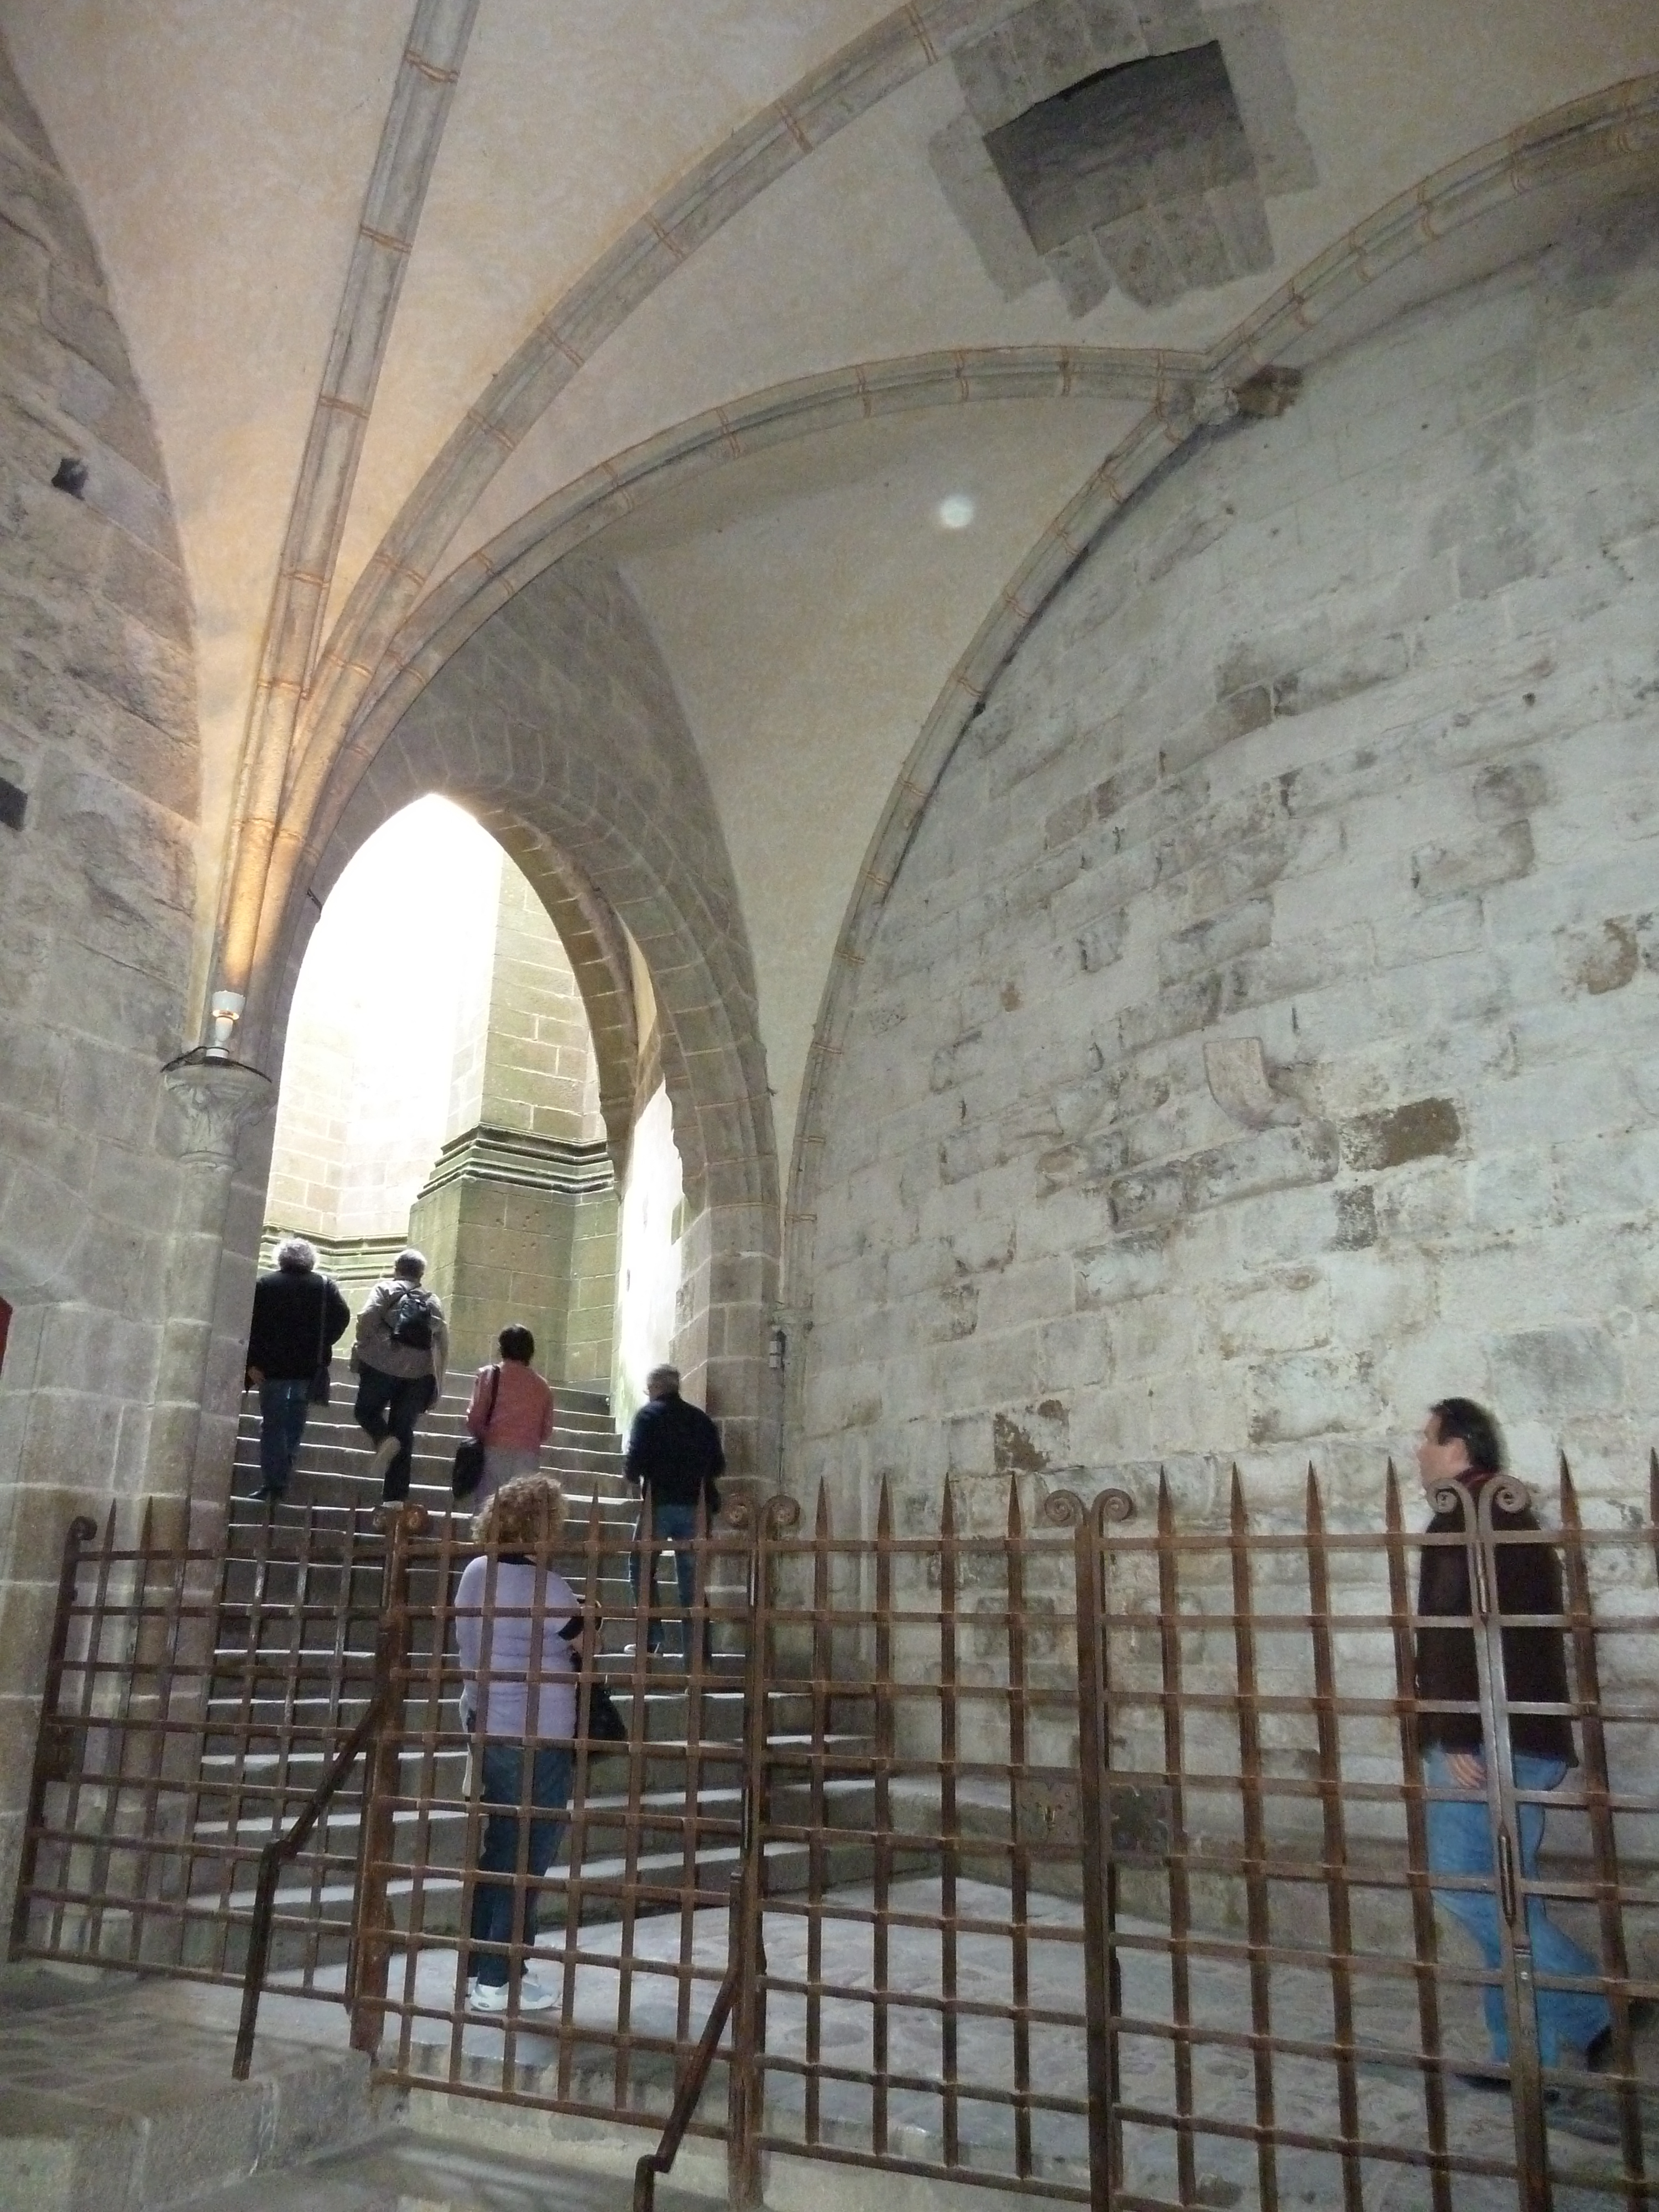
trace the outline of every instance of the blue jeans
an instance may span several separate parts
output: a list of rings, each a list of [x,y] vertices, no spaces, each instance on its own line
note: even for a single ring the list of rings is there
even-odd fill
[[[681,1656],[689,1656],[692,1626],[690,1616],[696,1597],[696,1559],[692,1546],[696,1531],[696,1506],[659,1502],[652,1505],[652,1537],[646,1539],[646,1516],[641,1514],[629,1559],[630,1589],[636,1618],[639,1610],[641,1569],[641,1544],[648,1540],[653,1547],[650,1554],[651,1585],[649,1602],[652,1609],[647,1628],[647,1645],[652,1651],[661,1650],[664,1640],[663,1629],[655,1612],[656,1581],[659,1552],[663,1546],[672,1545],[680,1606],[686,1616],[682,1626]],[[709,1632],[704,1626],[704,1656],[709,1657]]]
[[[1430,1800],[1426,1808],[1430,1872],[1494,1878],[1493,1833],[1488,1806],[1482,1799],[1469,1797],[1460,1802]],[[1556,2064],[1562,2043],[1583,2050],[1610,2021],[1609,2004],[1600,1992],[1540,1989],[1535,1998],[1540,2057],[1545,2065]],[[1543,1899],[1532,1895],[1526,1902],[1534,1973],[1595,1979],[1601,1971],[1595,1962],[1549,1918]],[[1437,1900],[1473,1936],[1488,1968],[1497,1968],[1502,1960],[1496,1887],[1482,1891],[1435,1892]],[[1547,1792],[1558,1787],[1567,1771],[1565,1760],[1516,1753],[1513,1761],[1517,1790]],[[1517,1806],[1521,1879],[1534,1880],[1547,1812],[1540,1804]],[[1506,2063],[1509,2051],[1503,1990],[1491,1984],[1482,1991],[1485,2015],[1496,2062]],[[1453,1787],[1444,1747],[1431,1745],[1425,1754],[1425,1778],[1431,1787]]]
[[[305,1428],[309,1406],[310,1377],[294,1380],[264,1380],[258,1385],[261,1417],[259,1457],[263,1488],[279,1496],[285,1489]]]
[[[509,1981],[508,1943],[534,1944],[537,1924],[537,1892],[531,1883],[544,1875],[556,1854],[563,1824],[558,1819],[532,1819],[529,1824],[526,1885],[481,1879],[489,1874],[517,1875],[526,1745],[490,1739],[482,1742],[481,1796],[485,1807],[514,1808],[487,1811],[470,1922],[472,1943],[504,1947],[498,1950],[473,1954],[472,1969],[480,1985],[502,1987]],[[574,1753],[568,1747],[543,1746],[534,1749],[530,1800],[535,1808],[562,1813],[569,1802],[574,1771]]]

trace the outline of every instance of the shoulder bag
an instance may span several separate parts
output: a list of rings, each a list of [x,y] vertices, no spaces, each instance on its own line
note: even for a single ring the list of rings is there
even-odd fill
[[[316,1360],[308,1391],[308,1404],[325,1405],[330,1402],[331,1376],[331,1350],[327,1333],[331,1280],[325,1275],[320,1279],[318,1343]]]
[[[629,1740],[628,1726],[606,1683],[595,1674],[588,1673],[579,1686],[578,1739],[589,1744],[590,1755],[598,1755],[600,1747],[626,1745]],[[559,1632],[562,1639],[573,1644],[583,1634],[584,1617],[578,1613]]]
[[[482,1440],[468,1434],[455,1449],[452,1470],[452,1493],[456,1501],[464,1501],[475,1494],[483,1477],[485,1446]],[[501,1370],[498,1362],[494,1367],[485,1421],[486,1433],[494,1416],[500,1387]]]

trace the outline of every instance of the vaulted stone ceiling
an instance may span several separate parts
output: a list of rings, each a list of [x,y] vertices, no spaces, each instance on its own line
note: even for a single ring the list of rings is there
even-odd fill
[[[349,359],[360,448],[337,467],[301,567],[319,607],[300,689],[349,684],[377,611],[406,621],[459,562],[566,514],[582,479],[610,483],[634,450],[713,411],[714,477],[658,497],[642,465],[630,515],[602,536],[658,635],[705,753],[754,943],[783,1147],[836,933],[889,796],[951,672],[1041,534],[1146,411],[1162,357],[1213,352],[1255,308],[1387,201],[1551,111],[1659,68],[1659,10],[1644,0],[0,0],[0,27],[87,210],[163,445],[194,589],[208,778],[204,880],[216,873],[288,542],[319,494],[319,387],[373,326],[376,283],[403,270],[378,374]],[[1001,125],[1114,69],[1209,54],[1102,96],[1127,119],[1086,181],[1028,176],[1047,211],[1028,237],[992,160]],[[1063,158],[1070,125],[1059,105],[1034,161]],[[902,409],[889,410],[893,362],[917,356]],[[396,143],[389,190],[368,199],[379,149]],[[966,528],[941,526],[941,501],[972,501]]]

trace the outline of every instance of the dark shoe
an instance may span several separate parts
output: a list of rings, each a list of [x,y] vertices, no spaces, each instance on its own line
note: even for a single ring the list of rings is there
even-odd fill
[[[263,1485],[255,1493],[256,1501],[273,1507],[283,1502],[285,1497],[285,1492],[283,1488]]]
[[[1610,2024],[1600,2032],[1585,2049],[1584,2058],[1588,2069],[1597,2073],[1610,2070],[1615,2063],[1613,2027]],[[1659,2001],[1644,1998],[1630,1999],[1627,2007],[1631,2033],[1633,2038],[1652,2026],[1659,2017]]]
[[[1479,2092],[1509,2098],[1511,2087],[1510,2079],[1504,2075],[1457,2072],[1452,2078],[1462,2087]]]

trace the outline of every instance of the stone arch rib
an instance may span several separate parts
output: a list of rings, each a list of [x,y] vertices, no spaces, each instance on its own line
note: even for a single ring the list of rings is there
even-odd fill
[[[577,558],[549,573],[477,631],[406,712],[367,768],[343,762],[317,816],[277,951],[285,980],[292,976],[320,893],[374,829],[416,798],[436,789],[471,809],[535,878],[556,864],[568,898],[586,898],[596,939],[608,915],[631,933],[651,973],[665,1038],[664,1065],[686,1178],[692,1262],[678,1346],[678,1361],[726,1422],[734,1467],[756,1465],[764,1376],[764,1322],[775,1291],[779,1182],[750,955],[729,860],[700,762],[655,645],[619,578],[596,562]],[[281,1042],[273,1022],[258,1043],[273,1054]],[[612,1054],[612,1093],[624,1087],[621,1058]],[[621,955],[618,931],[609,953],[595,951],[599,965]],[[626,1109],[631,1111],[633,1066],[626,1067]]]
[[[907,0],[768,105],[667,190],[554,306],[467,410],[418,483],[350,593],[319,663],[316,714],[324,725],[339,726],[350,720],[365,673],[374,669],[422,592],[443,549],[500,466],[579,369],[650,294],[715,233],[799,161],[927,67],[1027,5],[1027,0]]]
[[[309,848],[308,824],[337,778],[366,770],[396,722],[471,635],[538,576],[639,505],[714,467],[845,423],[922,408],[1023,398],[1107,397],[1143,401],[1162,416],[1191,410],[1206,373],[1203,357],[1177,351],[1043,347],[963,349],[864,363],[774,386],[688,420],[599,465],[538,504],[453,571],[410,614],[359,696],[349,730],[313,725],[286,799],[264,902],[263,934],[248,987],[252,1004],[245,1034],[258,1033],[271,932],[277,928]]]
[[[406,268],[479,0],[417,0],[368,187],[295,488],[270,607],[241,760],[231,848],[221,907],[218,961],[223,975],[240,987],[255,959],[263,883],[270,866],[293,743],[317,652],[348,507]]]
[[[1041,535],[952,671],[900,774],[871,842],[836,941],[809,1049],[789,1165],[783,1238],[785,1297],[799,1303],[811,1284],[817,1191],[835,1078],[862,966],[899,868],[937,783],[994,680],[1051,597],[1147,477],[1205,427],[1232,412],[1235,391],[1263,367],[1305,353],[1317,329],[1382,277],[1425,252],[1446,235],[1522,195],[1659,149],[1659,72],[1627,81],[1547,112],[1530,125],[1452,163],[1388,203],[1309,264],[1206,355],[1194,380],[1170,386]]]
[[[1201,356],[1167,350],[1048,346],[968,349],[854,364],[812,377],[786,381],[696,416],[607,459],[544,499],[451,571],[413,608],[354,697],[350,736],[400,710],[471,630],[544,568],[646,501],[714,467],[848,423],[917,409],[1013,398],[1115,398],[1155,405],[1168,403],[1201,380],[1206,366]],[[307,725],[305,749],[289,796],[290,810],[301,815],[344,732],[330,722],[330,702],[325,697]]]
[[[520,520],[423,598],[424,571],[399,557],[373,623],[361,622],[348,641],[356,592],[325,658],[274,849],[272,895],[263,902],[267,922],[287,902],[283,870],[299,856],[311,810],[344,748],[365,764],[392,721],[469,634],[553,560],[629,510],[647,490],[782,437],[805,434],[856,412],[934,403],[939,375],[949,375],[965,398],[1047,388],[1149,392],[1149,414],[1096,476],[1109,517],[1145,435],[1163,436],[1170,450],[1225,403],[1227,390],[1281,355],[1385,273],[1447,234],[1524,192],[1646,149],[1659,128],[1659,75],[1650,74],[1568,104],[1449,165],[1389,203],[1309,264],[1204,356],[1066,348],[969,351],[853,368],[775,388],[698,417],[605,463]],[[947,50],[1010,9],[996,5],[939,9]],[[1088,487],[1033,555],[1040,571],[1054,538],[1073,559],[1091,495]],[[480,480],[423,551],[434,560],[483,483]],[[988,660],[983,635],[965,653],[946,693]],[[915,31],[890,18],[866,38],[896,36],[904,52]],[[1010,590],[1022,599],[1039,576],[1023,568]],[[490,474],[507,449],[484,438]],[[556,396],[556,384],[539,401],[537,415]],[[988,653],[994,668],[1010,646]],[[682,189],[692,194],[701,170]]]

